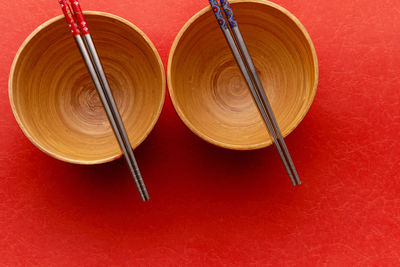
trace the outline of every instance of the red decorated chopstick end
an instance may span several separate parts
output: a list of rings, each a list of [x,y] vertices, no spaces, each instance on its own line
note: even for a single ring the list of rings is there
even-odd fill
[[[78,30],[78,25],[76,24],[68,4],[67,0],[58,0],[60,4],[62,10],[66,19],[68,26],[73,36],[79,35],[80,33],[79,28]]]
[[[83,35],[89,34],[90,32],[82,12],[82,10],[78,1],[76,0],[71,0],[73,10],[78,23],[78,25]]]

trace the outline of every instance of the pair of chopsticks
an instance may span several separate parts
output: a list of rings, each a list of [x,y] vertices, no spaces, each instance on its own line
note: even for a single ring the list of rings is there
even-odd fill
[[[228,0],[221,0],[219,5],[217,0],[209,0],[212,9],[234,57],[251,92],[252,96],[265,123],[288,174],[294,186],[302,184],[301,183],[294,165],[281,133],[269,102],[259,78],[252,60],[239,28]],[[224,16],[222,10],[225,12],[226,20]]]
[[[140,172],[127,134],[120,115],[116,105],[110,88],[101,63],[92,39],[80,6],[78,0],[71,0],[71,4],[68,0],[58,0],[72,34],[74,37],[83,59],[90,74],[101,100],[112,128],[127,162],[143,202],[149,200],[149,196]]]

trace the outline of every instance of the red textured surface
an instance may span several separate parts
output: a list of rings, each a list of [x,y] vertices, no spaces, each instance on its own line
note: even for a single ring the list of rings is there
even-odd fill
[[[253,152],[233,152],[209,145],[192,134],[177,117],[168,97],[159,122],[149,137],[135,152],[152,198],[151,202],[142,204],[123,160],[98,166],[79,166],[60,162],[42,153],[26,139],[14,120],[8,100],[7,84],[9,69],[16,51],[28,34],[44,21],[61,13],[57,1],[0,0],[0,23],[3,27],[0,48],[0,265],[80,266],[125,265],[133,266],[144,265],[164,266],[183,265],[197,266],[246,265],[333,266],[400,265],[400,183],[399,179],[400,101],[400,1],[362,1],[282,0],[275,1],[297,16],[309,32],[317,50],[320,66],[320,85],[314,104],[303,122],[286,140],[303,182],[301,187],[293,188],[273,147]],[[207,5],[208,1],[165,0],[127,1],[81,0],[83,9],[105,11],[126,18],[141,28],[155,44],[165,65],[172,40],[188,18]]]

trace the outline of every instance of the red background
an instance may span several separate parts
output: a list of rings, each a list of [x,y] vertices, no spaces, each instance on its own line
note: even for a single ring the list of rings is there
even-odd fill
[[[399,180],[400,80],[400,1],[340,0],[275,0],[297,16],[309,32],[317,51],[320,67],[320,82],[315,102],[303,122],[286,140],[303,182],[300,188],[292,187],[274,147],[252,152],[238,152],[221,149],[208,144],[191,133],[178,118],[168,97],[160,120],[149,137],[135,152],[152,198],[149,203],[142,204],[124,161],[120,160],[99,166],[81,166],[64,163],[42,153],[27,140],[15,121],[9,104],[7,86],[9,70],[14,56],[24,39],[41,23],[61,13],[57,1],[0,0],[0,45],[0,263],[11,266],[28,264],[45,266],[98,265],[151,265],[160,266],[183,265],[240,265],[335,266],[400,265],[400,184]],[[166,66],[169,49],[176,35],[185,22],[198,11],[208,5],[208,1],[164,0],[129,1],[81,0],[83,9],[109,12],[130,20],[144,31],[154,43]]]

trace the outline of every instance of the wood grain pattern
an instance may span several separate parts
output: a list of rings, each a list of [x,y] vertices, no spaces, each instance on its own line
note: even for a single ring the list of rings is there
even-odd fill
[[[69,162],[83,164],[96,164],[110,161],[121,156],[121,152],[93,83],[76,46],[66,27],[63,16],[59,16],[46,22],[33,32],[22,45],[16,56],[10,73],[9,88],[10,101],[15,117],[26,136],[39,148],[53,157]],[[84,12],[91,29],[93,38],[110,84],[116,102],[122,117],[133,148],[137,147],[151,131],[161,112],[165,97],[165,77],[162,62],[153,44],[137,27],[125,20],[113,15],[97,12]]]
[[[171,50],[168,65],[168,86],[172,101],[178,114],[186,125],[196,134],[210,143],[230,149],[245,150],[262,148],[270,145],[272,141],[260,116],[228,46],[209,7],[202,10],[188,21],[177,36]],[[313,101],[317,89],[318,77],[318,66],[316,53],[310,37],[299,21],[286,10],[275,4],[266,1],[252,0],[240,0],[230,2],[259,75],[276,116],[279,125],[284,137],[291,133],[305,116]]]

